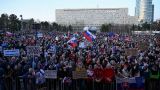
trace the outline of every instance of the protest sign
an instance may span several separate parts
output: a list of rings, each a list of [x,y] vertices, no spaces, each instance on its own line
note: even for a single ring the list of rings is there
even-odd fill
[[[73,79],[80,79],[87,78],[87,72],[85,71],[73,71],[72,73]]]
[[[57,71],[55,70],[45,70],[45,78],[54,79],[58,78],[57,77]]]
[[[49,50],[48,48],[48,53],[52,53],[55,54],[56,52],[56,46],[52,45],[54,46],[50,46]]]
[[[79,44],[79,48],[86,48],[86,46],[84,42],[82,42]]]
[[[142,42],[138,44],[138,49],[143,51],[148,49],[149,44],[145,42]]]
[[[130,56],[130,55],[133,56],[137,55],[138,51],[136,48],[132,48],[130,49],[126,49],[125,51],[125,55]]]
[[[39,56],[42,52],[41,47],[39,46],[28,46],[26,47],[27,49],[27,54],[28,56],[37,55]]]
[[[43,37],[43,34],[42,33],[38,33],[37,36],[39,38]]]
[[[16,50],[4,50],[3,52],[4,56],[19,56],[20,54],[20,53],[19,49],[14,49]]]

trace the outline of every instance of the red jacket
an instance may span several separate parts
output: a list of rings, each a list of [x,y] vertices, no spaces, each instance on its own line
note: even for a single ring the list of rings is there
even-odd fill
[[[88,55],[86,59],[86,63],[88,66],[91,62],[91,57]]]
[[[107,83],[112,82],[115,76],[115,73],[114,70],[112,68],[105,68],[105,69],[103,69],[103,80],[104,82],[107,82]],[[110,80],[106,79],[109,78]],[[111,81],[110,80],[111,80]]]
[[[94,75],[95,81],[96,79],[99,80],[103,78],[103,70],[101,68],[98,68],[94,69]]]

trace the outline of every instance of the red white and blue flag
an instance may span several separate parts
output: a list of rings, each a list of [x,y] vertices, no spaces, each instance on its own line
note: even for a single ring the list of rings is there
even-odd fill
[[[92,34],[92,33],[87,30],[88,31],[83,32],[84,37],[90,42],[94,41],[96,38],[96,36]]]
[[[77,45],[77,39],[75,37],[71,38],[67,43],[72,47],[75,48]]]

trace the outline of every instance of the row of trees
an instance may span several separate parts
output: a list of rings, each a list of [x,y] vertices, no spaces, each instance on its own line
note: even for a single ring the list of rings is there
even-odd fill
[[[112,26],[111,24],[102,24],[101,28],[101,32],[106,32],[110,31],[110,30]]]
[[[34,29],[41,30],[60,31],[66,32],[69,31],[73,31],[73,29],[71,25],[67,26],[63,25],[60,25],[54,22],[52,23],[47,22],[49,21],[36,22],[33,18],[28,20],[21,20],[14,14],[9,15],[7,14],[1,14],[0,19],[0,30],[11,31],[11,32],[20,31],[21,29],[25,30],[24,29],[30,30]],[[22,15],[19,16],[22,18]]]
[[[160,22],[154,22],[150,24],[146,22],[138,25],[121,25],[121,27],[129,27],[131,28],[128,30],[133,31],[146,31],[155,30],[153,31],[157,30],[155,31],[160,31]],[[113,24],[103,24],[100,29],[102,33],[103,32],[107,32],[112,31],[111,29],[116,26],[112,25]],[[125,28],[125,29],[126,29],[127,28]]]
[[[0,30],[9,30],[13,31],[20,30],[21,26],[21,23],[17,16],[13,14],[9,15],[5,14],[2,14],[0,18]]]

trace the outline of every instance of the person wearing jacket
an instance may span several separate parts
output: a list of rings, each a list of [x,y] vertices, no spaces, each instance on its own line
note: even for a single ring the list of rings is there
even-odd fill
[[[105,89],[110,88],[111,88],[111,85],[113,81],[114,83],[115,73],[113,68],[112,68],[110,63],[109,62],[103,70],[103,77],[104,87]]]

